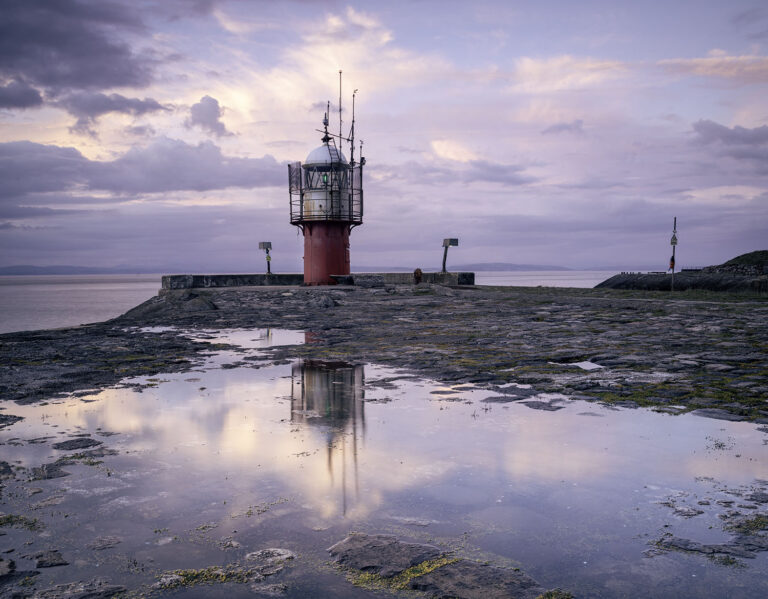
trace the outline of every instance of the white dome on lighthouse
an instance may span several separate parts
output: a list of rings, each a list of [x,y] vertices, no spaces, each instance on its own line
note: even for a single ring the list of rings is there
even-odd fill
[[[308,155],[304,163],[305,166],[325,165],[329,165],[332,163],[340,163],[347,164],[347,158],[336,147],[326,143],[311,151]]]

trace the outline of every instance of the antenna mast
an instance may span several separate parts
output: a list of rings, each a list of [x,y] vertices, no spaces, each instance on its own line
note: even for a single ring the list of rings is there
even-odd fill
[[[343,138],[342,121],[342,70],[339,70],[339,133],[340,143]]]
[[[352,97],[352,123],[350,131],[350,136],[348,141],[350,142],[350,164],[354,165],[354,147],[355,113],[355,97],[358,90],[354,89]]]

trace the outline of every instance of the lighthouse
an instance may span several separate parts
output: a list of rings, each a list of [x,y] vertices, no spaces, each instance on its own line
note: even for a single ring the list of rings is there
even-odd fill
[[[336,284],[331,275],[350,275],[349,237],[352,229],[362,224],[363,206],[362,174],[365,160],[361,155],[359,163],[354,160],[354,98],[353,94],[353,116],[349,136],[345,137],[341,135],[341,119],[339,135],[328,133],[328,111],[324,114],[321,145],[310,152],[304,163],[296,162],[289,164],[290,223],[302,231],[304,239],[304,285],[319,285]],[[349,142],[350,154],[349,161],[342,152],[341,147],[343,142]]]

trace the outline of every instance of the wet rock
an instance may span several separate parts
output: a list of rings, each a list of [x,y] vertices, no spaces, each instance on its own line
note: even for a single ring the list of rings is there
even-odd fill
[[[14,478],[14,473],[12,467],[8,463],[4,461],[0,461],[0,480],[5,479],[10,479]]]
[[[425,561],[439,557],[442,553],[436,546],[425,545],[398,541],[396,537],[387,535],[370,535],[363,533],[353,533],[327,550],[340,566],[365,572],[377,574],[385,578],[391,577]]]
[[[353,533],[327,550],[339,565],[347,569],[380,576],[383,585],[394,590],[414,590],[423,592],[434,599],[533,599],[545,590],[531,578],[518,570],[504,569],[468,560],[455,558],[434,546],[405,542],[388,535],[370,535],[363,533]]]
[[[671,550],[675,550],[692,553],[700,553],[706,555],[725,555],[744,558],[756,558],[755,552],[741,544],[735,542],[719,544],[704,544],[688,539],[671,536],[657,541],[657,545],[661,548]]]
[[[36,561],[35,568],[47,568],[68,565],[69,562],[63,559],[62,554],[57,550],[50,550],[46,551],[40,552],[33,556]]]
[[[281,583],[275,584],[256,583],[256,584],[251,585],[250,589],[256,594],[260,596],[271,597],[279,597],[284,596],[288,589],[287,585]]]
[[[7,414],[0,414],[0,430],[10,426],[17,422],[23,420],[23,417]]]
[[[746,496],[747,500],[762,504],[768,503],[768,492],[761,490],[760,491],[756,491]]]
[[[102,444],[102,442],[97,440],[85,437],[73,439],[53,444],[54,449],[70,451],[68,450],[86,449],[90,447],[94,447]]]
[[[273,563],[277,561],[281,561],[290,560],[295,558],[295,554],[289,550],[281,548],[269,548],[249,553],[248,553],[245,558],[250,561],[261,561],[267,563]]]
[[[71,474],[63,470],[59,464],[55,463],[51,463],[47,464],[44,464],[38,467],[32,469],[32,480],[45,480],[59,478],[68,476]]]
[[[99,537],[87,545],[88,548],[94,550],[99,551],[111,548],[121,543],[122,539],[116,536],[102,536],[104,537]]]
[[[37,592],[34,596],[34,599],[112,599],[114,596],[127,590],[124,586],[110,584],[100,578],[85,582],[76,582],[58,585],[49,589]]]
[[[177,574],[164,574],[159,577],[159,580],[152,585],[152,588],[158,590],[172,588],[179,586],[183,583],[184,579],[181,575]]]
[[[269,548],[247,554],[246,560],[251,568],[252,566],[261,578],[276,574],[283,570],[285,566],[285,562],[295,558],[295,554],[287,549],[277,548]]]
[[[0,557],[0,581],[9,576],[14,572],[16,568],[14,560],[7,560]]]
[[[674,513],[679,516],[683,517],[688,518],[694,517],[703,513],[703,511],[689,506],[676,506],[674,509]]]
[[[457,562],[449,564],[412,579],[407,588],[427,593],[429,597],[437,599],[534,599],[545,590],[534,580],[523,573],[466,560],[461,560]]]
[[[483,403],[509,403],[518,401],[523,398],[512,395],[505,395],[503,396],[493,396],[485,398],[480,401]],[[532,403],[531,401],[527,403]]]
[[[556,405],[555,403],[535,400],[521,402],[524,403],[523,404],[532,409],[548,411],[556,411],[560,410],[564,408],[564,406]]]
[[[730,421],[742,421],[747,419],[747,416],[738,414],[734,414],[722,409],[716,408],[702,408],[700,409],[694,410],[690,413],[695,415],[709,418]]]

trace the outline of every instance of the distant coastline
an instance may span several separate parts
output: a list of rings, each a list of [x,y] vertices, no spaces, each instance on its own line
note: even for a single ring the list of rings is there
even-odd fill
[[[146,267],[123,265],[108,267],[98,267],[67,265],[51,265],[45,266],[23,265],[0,266],[0,276],[53,275],[91,275],[168,274],[180,273],[195,274],[237,274],[251,272],[259,272],[258,268],[246,269],[237,268],[227,269],[200,269],[177,267]],[[483,272],[534,272],[551,271],[555,272],[580,271],[623,271],[652,270],[657,267],[620,266],[575,268],[553,265],[520,264],[503,262],[486,263],[448,264],[448,270],[455,272],[460,271]],[[411,272],[416,267],[408,266],[353,266],[353,272]],[[425,272],[440,271],[440,266],[421,267]],[[283,270],[283,272],[301,272],[300,268],[293,270]]]

